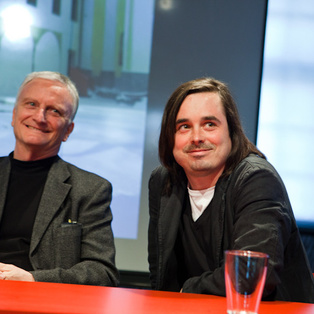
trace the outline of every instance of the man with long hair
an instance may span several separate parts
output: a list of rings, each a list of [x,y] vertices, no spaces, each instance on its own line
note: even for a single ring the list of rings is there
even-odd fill
[[[263,298],[270,300],[282,300],[306,302],[314,302],[314,282],[285,187],[279,175],[265,157],[245,135],[240,120],[236,105],[227,86],[223,82],[210,78],[201,78],[184,83],[175,90],[167,102],[163,115],[159,143],[159,156],[162,165],[153,171],[149,184],[149,207],[150,215],[148,252],[152,287],[159,290],[164,290],[221,295],[225,295],[224,266],[224,250],[247,250],[263,252],[269,254],[269,264]]]

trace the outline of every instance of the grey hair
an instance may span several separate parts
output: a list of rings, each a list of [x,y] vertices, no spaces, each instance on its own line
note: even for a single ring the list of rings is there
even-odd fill
[[[79,101],[79,95],[74,83],[66,76],[58,72],[48,71],[41,71],[39,72],[33,72],[27,75],[21,85],[18,91],[16,99],[18,99],[22,91],[26,84],[27,84],[34,79],[40,78],[55,81],[57,81],[63,84],[68,90],[72,97],[73,101],[72,106],[73,104],[73,108],[70,119],[73,121],[75,116],[78,109]]]

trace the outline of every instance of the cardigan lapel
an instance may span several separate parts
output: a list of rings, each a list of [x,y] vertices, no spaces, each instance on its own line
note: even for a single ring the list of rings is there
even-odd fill
[[[0,170],[1,168],[0,175],[0,222],[2,216],[5,203],[8,185],[9,181],[11,165],[10,167],[10,161],[9,157],[2,157],[0,160]]]
[[[186,187],[183,183],[178,185],[174,185],[172,188],[172,192],[170,196],[163,195],[161,198],[160,209],[160,216],[158,228],[159,230],[159,243],[164,250],[165,259],[169,256],[173,250],[177,236],[179,226],[181,219],[181,214],[183,209],[183,205],[186,191]]]
[[[159,213],[158,226],[158,239],[159,247],[163,254],[158,254],[157,288],[161,288],[165,280],[164,278],[165,272],[164,270],[171,257],[173,253],[175,244],[177,237],[178,230],[181,219],[181,215],[183,208],[184,199],[186,190],[186,185],[181,184],[172,186],[172,192],[170,196],[164,195],[161,197]]]
[[[71,188],[71,184],[64,183],[66,179],[70,176],[70,174],[63,160],[58,159],[52,166],[48,174],[47,179],[37,213],[34,224],[30,247],[30,254],[34,251],[41,239],[46,229],[56,213],[60,208]]]
[[[214,257],[215,259],[215,267],[220,267],[222,262],[224,258],[223,243],[225,231],[225,215],[226,203],[225,205],[226,199],[226,191],[230,181],[230,176],[227,178],[220,178],[216,184],[214,197],[212,201],[212,209],[214,213],[214,219],[215,223],[212,223],[213,233],[216,236],[212,240],[212,252],[216,252]]]

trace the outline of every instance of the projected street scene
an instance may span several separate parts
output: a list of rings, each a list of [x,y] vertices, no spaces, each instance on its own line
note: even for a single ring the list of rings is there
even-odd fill
[[[115,237],[122,238],[136,239],[137,235],[143,159],[147,102],[147,95],[152,36],[154,5],[154,0],[112,1],[51,1],[52,6],[47,6],[47,1],[0,0],[0,142],[0,155],[8,155],[14,148],[13,130],[10,125],[12,112],[17,91],[23,79],[29,72],[47,70],[60,72],[67,75],[75,82],[80,94],[80,105],[75,121],[75,128],[68,141],[61,146],[60,157],[86,170],[94,172],[108,179],[113,185],[112,211],[114,216],[113,229]]]

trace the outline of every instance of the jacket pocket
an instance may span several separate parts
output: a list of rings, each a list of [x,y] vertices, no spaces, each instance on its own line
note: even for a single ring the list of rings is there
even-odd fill
[[[60,228],[58,228],[55,245],[56,259],[56,267],[60,267],[64,269],[70,268],[79,262],[80,262],[81,241],[82,225],[79,223],[63,223]]]

